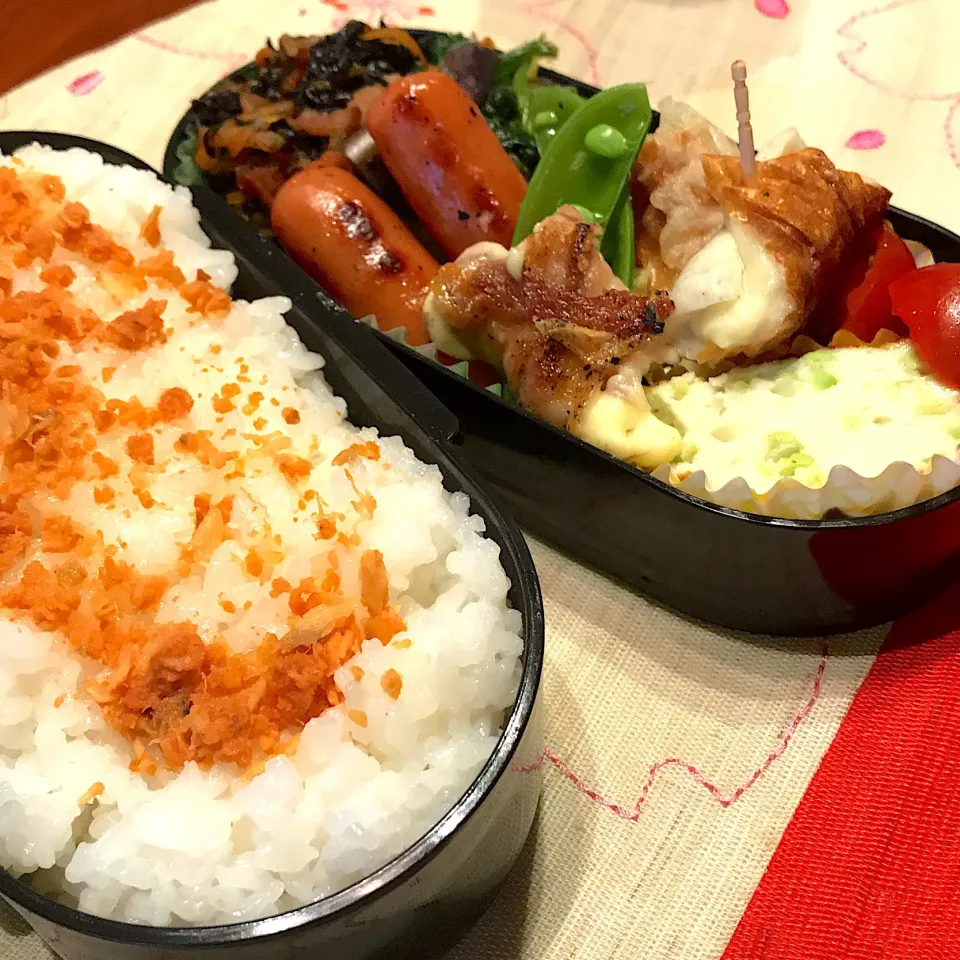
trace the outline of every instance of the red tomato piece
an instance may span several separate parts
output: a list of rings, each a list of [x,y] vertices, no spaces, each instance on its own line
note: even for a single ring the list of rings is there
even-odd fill
[[[901,320],[893,315],[889,291],[890,284],[903,275],[916,270],[914,258],[907,246],[888,224],[884,224],[875,249],[872,261],[861,283],[848,293],[841,328],[850,332],[869,344],[881,329],[889,329],[904,336],[908,330]]]
[[[471,360],[468,366],[468,376],[471,381],[482,387],[487,387],[503,381],[504,377],[495,367],[483,360]]]
[[[821,344],[827,344],[847,319],[847,302],[849,295],[864,282],[873,255],[879,242],[880,229],[859,245],[861,249],[851,254],[843,272],[836,285],[824,301],[820,303],[805,325],[804,332]]]
[[[960,389],[960,264],[943,263],[912,271],[893,282],[889,289],[893,312],[905,322],[918,353],[936,377],[949,386]]]
[[[467,367],[467,378],[472,382],[485,388],[503,381],[503,375],[493,366],[485,361],[479,360],[470,360]],[[438,350],[436,356],[438,362],[446,366],[453,366],[461,362],[456,358]]]

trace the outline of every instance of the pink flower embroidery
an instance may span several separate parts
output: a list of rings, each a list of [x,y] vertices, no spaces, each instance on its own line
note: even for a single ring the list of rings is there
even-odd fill
[[[882,147],[886,142],[886,135],[881,131],[877,129],[865,129],[854,133],[847,141],[846,146],[852,149],[861,150],[873,150]]]
[[[102,83],[105,78],[102,72],[98,70],[80,75],[67,85],[67,91],[75,96],[84,96],[90,94]]]
[[[775,19],[784,19],[790,14],[790,8],[786,0],[754,0],[757,11],[766,16]]]

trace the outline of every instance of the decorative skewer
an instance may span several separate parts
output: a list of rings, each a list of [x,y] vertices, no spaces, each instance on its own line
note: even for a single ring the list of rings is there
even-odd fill
[[[753,132],[750,118],[749,95],[746,80],[747,73],[744,61],[738,60],[732,64],[731,72],[734,83],[734,94],[737,114],[740,159],[744,182],[748,186],[755,186],[757,181],[757,170]]]

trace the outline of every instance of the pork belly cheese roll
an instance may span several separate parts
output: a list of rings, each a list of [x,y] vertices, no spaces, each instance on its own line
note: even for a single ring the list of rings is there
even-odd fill
[[[860,250],[865,237],[881,223],[891,195],[887,189],[850,172],[838,170],[822,151],[804,146],[795,131],[787,131],[759,152],[756,183],[744,184],[736,144],[717,131],[708,138],[704,132],[714,128],[687,106],[669,101],[662,106],[665,122],[642,148],[637,164],[635,189],[646,204],[638,220],[638,252],[657,288],[669,289],[675,308],[667,332],[682,358],[704,365],[740,355],[750,359],[780,345],[800,330]]]
[[[667,346],[659,337],[672,307],[666,297],[636,297],[616,278],[598,250],[599,226],[585,223],[581,214],[572,207],[566,207],[542,222],[522,244],[510,250],[493,243],[478,244],[441,269],[430,290],[424,307],[427,330],[438,349],[461,359],[483,358],[501,369],[522,406],[556,426],[570,432],[620,458],[648,468],[670,460],[679,453],[679,433],[651,414],[641,380],[654,359],[664,359]]]

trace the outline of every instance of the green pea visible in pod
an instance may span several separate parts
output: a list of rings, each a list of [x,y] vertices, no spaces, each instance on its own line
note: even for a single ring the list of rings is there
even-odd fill
[[[544,128],[557,125],[559,121],[559,116],[557,112],[553,110],[543,110],[534,115],[532,122],[532,126],[536,129]]]
[[[574,208],[578,211],[586,222],[596,222],[596,214],[591,210],[579,204],[573,204]]]
[[[584,144],[591,152],[608,159],[614,159],[626,153],[629,148],[627,141],[622,133],[607,123],[596,125],[587,132],[584,139]]]
[[[520,107],[522,127],[534,138],[541,156],[561,128],[587,101],[572,88],[552,85],[535,86],[532,82],[537,77],[538,65],[534,62],[520,68],[515,74],[512,85]]]
[[[586,101],[573,88],[553,86],[545,86],[532,90],[530,98],[530,108],[535,111],[535,117],[547,114],[551,117],[550,122],[539,125],[535,124],[534,137],[541,155],[562,128],[579,110]]]

